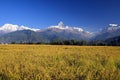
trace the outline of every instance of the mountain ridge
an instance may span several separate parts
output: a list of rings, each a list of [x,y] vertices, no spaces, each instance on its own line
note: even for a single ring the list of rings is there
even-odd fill
[[[8,24],[4,24],[1,28],[0,26],[0,32],[7,33],[8,33],[21,30],[26,30],[39,31],[41,29],[30,28],[25,26],[21,26],[10,24],[6,23]]]
[[[114,37],[119,36],[120,36],[120,25],[118,24],[109,24],[108,27],[106,27],[103,29],[97,34],[96,33],[96,37],[95,35],[93,39],[96,40],[103,40]]]
[[[76,27],[72,27],[64,25],[63,22],[59,22],[61,23],[57,23],[59,24],[55,26],[50,26],[47,28],[42,30],[33,28],[31,28],[23,26],[14,25],[10,24],[6,24],[1,27],[0,28],[0,43],[5,43],[18,42],[16,43],[23,42],[27,42],[25,43],[32,42],[36,43],[38,42],[42,42],[49,43],[53,41],[54,40],[70,40],[74,39],[79,41],[80,40],[85,40],[89,41],[94,40],[94,41],[99,40],[105,40],[109,39],[113,37],[120,36],[120,26],[117,24],[109,24],[109,26],[104,28],[102,31],[97,34],[96,35],[88,31],[83,30],[82,28]],[[30,34],[27,34],[28,33]],[[30,35],[31,34],[33,35]]]

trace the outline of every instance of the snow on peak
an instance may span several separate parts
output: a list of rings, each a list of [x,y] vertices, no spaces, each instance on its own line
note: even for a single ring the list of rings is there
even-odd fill
[[[114,26],[112,27],[117,26],[118,26],[118,24],[109,24],[109,26]]]
[[[76,30],[81,32],[84,31],[82,28],[76,27],[65,26],[63,22],[61,21],[60,21],[57,26],[52,26],[48,27],[48,29],[52,28],[56,28],[64,30],[67,29],[72,30]]]
[[[53,26],[48,27],[48,29],[53,28],[63,29],[67,29],[68,27],[69,26],[64,26],[63,22],[61,21],[57,24],[59,25]]]
[[[0,31],[7,33],[19,30],[28,30],[37,31],[41,29],[36,29],[23,26],[21,26],[10,24],[4,24],[1,28],[0,26]]]
[[[0,30],[7,31],[16,31],[18,29],[18,25],[6,24],[4,24],[1,28],[0,26]]]
[[[58,24],[59,29],[60,28],[63,28],[64,26],[63,22],[61,20]]]
[[[107,29],[108,31],[112,31],[120,29],[120,26],[117,24],[109,24],[108,28]]]
[[[85,31],[81,28],[76,27],[72,28],[82,32],[83,31]]]

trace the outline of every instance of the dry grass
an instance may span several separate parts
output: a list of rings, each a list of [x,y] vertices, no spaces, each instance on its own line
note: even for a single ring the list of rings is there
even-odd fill
[[[61,46],[41,45],[0,45],[0,80],[120,80],[120,47],[108,47],[102,46],[104,47],[82,46]]]

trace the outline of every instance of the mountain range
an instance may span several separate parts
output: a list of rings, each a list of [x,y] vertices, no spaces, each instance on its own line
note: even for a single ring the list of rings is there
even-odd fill
[[[88,40],[88,41],[92,40],[96,41],[97,40],[105,40],[107,41],[109,39],[120,36],[120,25],[116,24],[109,24],[108,27],[106,27],[96,34],[82,29],[83,28],[76,27],[72,27],[64,25],[63,22],[59,22],[61,23],[57,23],[59,24],[55,26],[50,26],[47,28],[42,30],[33,28],[30,28],[25,26],[21,26],[10,24],[5,24],[1,27],[0,28],[0,43],[10,43],[14,42],[19,43],[27,43],[31,42],[35,43],[42,42],[49,43],[53,41],[54,40],[70,40],[74,39],[79,41],[80,40]]]
[[[120,25],[116,24],[109,24],[109,26],[104,28],[105,29],[103,29],[97,34],[96,35],[93,39],[94,40],[104,40],[115,37],[120,36]]]

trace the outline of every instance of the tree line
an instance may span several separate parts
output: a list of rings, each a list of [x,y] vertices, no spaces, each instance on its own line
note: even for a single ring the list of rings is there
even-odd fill
[[[56,40],[52,41],[52,43],[50,44],[57,45],[78,45],[83,46],[81,45],[85,46],[83,45],[88,46],[120,46],[120,38],[119,40],[117,39],[113,40],[104,40],[106,41],[102,40],[91,41],[83,40],[79,40],[81,41],[75,40],[62,40],[64,41],[60,40]]]
[[[77,40],[73,39],[71,40],[52,40],[52,41],[48,43],[42,42],[22,42],[22,41],[18,43],[19,42],[11,42],[11,44],[45,44],[58,45],[74,45],[87,46],[120,46],[120,40],[115,40],[107,41],[109,40],[105,41],[100,40],[94,41],[81,40]]]
[[[73,39],[71,40],[54,40],[50,43],[53,45],[87,45],[87,41],[85,40],[78,41]]]

